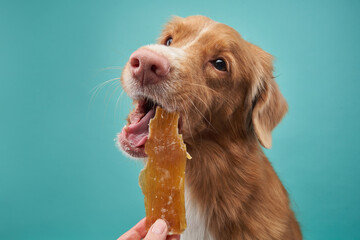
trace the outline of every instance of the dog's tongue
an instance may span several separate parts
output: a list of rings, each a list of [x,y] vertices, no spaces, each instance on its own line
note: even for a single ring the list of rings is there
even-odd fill
[[[126,131],[127,138],[131,145],[137,147],[144,145],[147,139],[149,131],[149,125],[150,119],[154,117],[155,115],[155,108],[153,108],[148,112],[147,112],[145,116],[140,119],[130,123],[124,130]]]

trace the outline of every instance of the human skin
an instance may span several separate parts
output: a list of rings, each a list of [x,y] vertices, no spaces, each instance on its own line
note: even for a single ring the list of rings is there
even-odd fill
[[[146,218],[145,218],[140,221],[132,228],[117,239],[118,240],[142,240],[140,239],[149,240],[180,240],[180,235],[167,235],[168,231],[168,227],[165,221],[160,219],[158,219],[150,228],[148,232],[146,229]]]

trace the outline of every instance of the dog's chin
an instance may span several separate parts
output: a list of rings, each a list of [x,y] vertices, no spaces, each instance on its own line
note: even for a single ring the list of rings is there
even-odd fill
[[[142,159],[147,157],[144,146],[137,147],[132,145],[126,137],[124,133],[124,130],[117,135],[117,144],[116,144],[118,147],[126,156],[137,159]]]
[[[147,140],[149,132],[149,122],[155,115],[157,104],[148,99],[145,98],[141,100],[137,100],[136,107],[129,115],[127,124],[123,127],[122,131],[117,135],[117,143],[120,149],[132,157],[137,158],[143,158],[147,157],[145,150],[145,144]]]

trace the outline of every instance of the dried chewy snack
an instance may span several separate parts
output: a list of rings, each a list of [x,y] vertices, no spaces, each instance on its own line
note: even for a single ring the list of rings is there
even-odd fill
[[[148,159],[145,168],[141,171],[139,179],[141,189],[144,195],[146,216],[148,229],[159,217],[168,222],[170,234],[179,234],[185,230],[186,226],[184,195],[184,185],[186,160],[189,156],[186,151],[186,147],[183,142],[182,137],[178,132],[178,123],[179,117],[178,113],[170,113],[157,106],[155,117],[150,121],[149,128],[149,134],[148,139],[145,145],[145,151],[148,156]]]

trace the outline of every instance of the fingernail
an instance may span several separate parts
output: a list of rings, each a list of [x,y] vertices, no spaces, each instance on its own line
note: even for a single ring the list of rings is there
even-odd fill
[[[153,224],[152,229],[151,231],[156,234],[162,234],[164,231],[167,225],[166,225],[165,221],[164,221],[160,219],[159,219]]]

